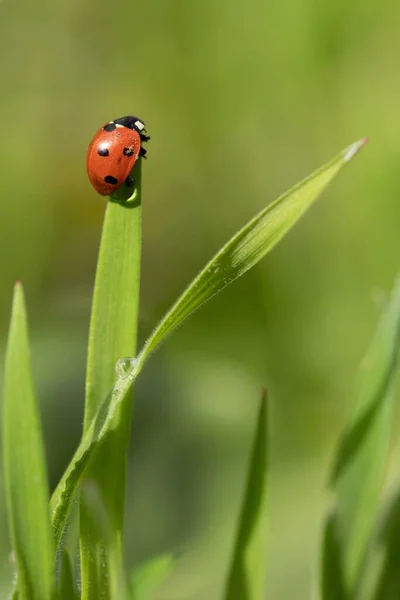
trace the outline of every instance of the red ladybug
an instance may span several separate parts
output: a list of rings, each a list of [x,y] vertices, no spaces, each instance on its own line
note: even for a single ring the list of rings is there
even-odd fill
[[[135,116],[127,116],[108,122],[94,136],[89,146],[87,154],[87,173],[92,184],[98,193],[104,196],[110,195],[121,187],[125,181],[132,188],[134,183],[130,175],[132,169],[139,156],[145,156],[146,152],[141,143],[151,139],[145,133],[145,124]]]

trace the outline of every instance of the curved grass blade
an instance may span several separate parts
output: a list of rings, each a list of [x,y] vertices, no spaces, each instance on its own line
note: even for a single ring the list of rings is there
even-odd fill
[[[49,495],[40,421],[32,381],[25,306],[22,286],[18,282],[15,287],[5,366],[3,414],[3,447],[4,473],[8,516],[12,544],[16,557],[18,594],[13,595],[21,600],[51,600],[54,592],[53,564],[54,558],[48,501]]]
[[[94,419],[87,430],[74,456],[55,491],[52,499],[53,523],[56,540],[60,540],[65,524],[70,504],[80,477],[85,469],[95,449],[113,428],[120,418],[121,410],[133,382],[152,353],[177,326],[204,303],[253,266],[285,235],[340,171],[368,141],[364,138],[344,150],[337,156],[262,211],[233,237],[214,257],[189,286],[156,328],[125,377],[117,379],[111,392],[105,399]]]
[[[147,341],[138,358],[132,377],[136,376],[150,355],[164,340],[169,334],[202,305],[260,261],[280,240],[293,226],[319,196],[338,173],[357,153],[368,142],[366,137],[346,149],[328,163],[312,174],[265,208],[237,233],[229,241],[211,260],[188,287],[161,321]]]
[[[170,554],[164,554],[151,559],[147,561],[133,570],[131,577],[132,600],[150,600],[150,593],[172,572],[176,558]]]
[[[393,417],[393,385],[398,363],[400,344],[400,279],[394,288],[390,301],[379,322],[375,336],[363,361],[347,427],[339,444],[332,474],[331,485],[335,493],[336,501],[333,509],[338,547],[326,546],[327,555],[323,559],[324,563],[336,563],[341,560],[346,590],[349,597],[353,598],[360,579],[367,545],[371,535],[376,516],[376,512],[383,484],[389,449],[390,430]],[[330,581],[323,581],[323,588],[327,589],[331,585]],[[341,556],[334,556],[338,551]]]
[[[135,182],[135,191],[129,202],[109,201],[105,216],[98,260],[90,327],[87,369],[84,432],[88,429],[102,402],[112,386],[115,378],[115,364],[120,356],[136,352],[140,274],[141,234],[141,160],[137,160],[131,175]],[[82,600],[96,600],[100,597],[105,598],[117,598],[120,582],[120,574],[122,570],[122,551],[126,464],[129,442],[132,396],[129,395],[118,420],[114,422],[112,434],[107,436],[84,477],[91,484],[95,485],[104,510],[104,520],[112,523],[106,536],[90,513],[100,504],[92,505],[86,501],[81,503],[80,520],[81,569]]]
[[[268,450],[268,414],[266,391],[262,396],[258,413],[252,451],[250,458],[246,485],[236,540],[227,582],[224,593],[224,600],[262,600],[265,596],[266,570],[266,544],[267,540],[266,521]]]

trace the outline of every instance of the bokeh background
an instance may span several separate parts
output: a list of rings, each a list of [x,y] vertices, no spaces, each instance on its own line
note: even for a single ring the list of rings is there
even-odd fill
[[[23,280],[28,303],[36,385],[41,404],[51,482],[54,486],[78,442],[82,426],[85,355],[93,280],[105,202],[90,186],[85,173],[85,154],[90,138],[101,123],[132,112],[145,120],[152,137],[144,170],[144,237],[140,335],[141,343],[178,294],[222,243],[262,207],[350,143],[367,134],[372,142],[298,225],[262,263],[220,295],[175,333],[147,365],[136,391],[127,504],[126,560],[130,566],[155,554],[172,550],[181,553],[175,571],[158,593],[159,600],[216,600],[225,577],[260,388],[268,386],[272,413],[270,520],[269,525],[268,598],[283,600],[307,598],[315,580],[320,526],[328,499],[325,484],[332,451],[343,424],[355,374],[384,299],[400,266],[400,186],[399,103],[400,4],[392,0],[247,0],[178,0],[145,2],[93,0],[4,0],[0,6],[0,166],[1,170],[0,267],[0,343],[4,354],[13,282]],[[2,487],[0,483],[0,596],[5,598],[11,572]]]

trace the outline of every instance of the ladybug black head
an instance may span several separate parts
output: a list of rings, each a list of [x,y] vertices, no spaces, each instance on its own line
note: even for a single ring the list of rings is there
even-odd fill
[[[145,130],[145,125],[143,121],[137,117],[133,116],[126,116],[114,120],[115,125],[116,124],[121,125],[130,129],[135,130],[139,133],[140,133]]]

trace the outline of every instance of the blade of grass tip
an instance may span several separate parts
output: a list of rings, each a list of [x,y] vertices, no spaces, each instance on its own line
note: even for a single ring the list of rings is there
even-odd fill
[[[49,510],[49,495],[40,421],[32,381],[28,335],[23,290],[21,284],[17,283],[15,287],[5,366],[3,412],[3,450],[4,474],[7,508],[11,539],[16,561],[18,594],[14,595],[21,600],[51,600],[54,592],[53,563],[54,559]]]
[[[203,304],[259,262],[281,239],[289,231],[340,171],[357,153],[368,142],[367,138],[363,138],[344,150],[336,157],[270,204],[232,237],[211,260],[188,287],[161,321],[147,341],[139,356],[134,370],[136,376],[152,352],[159,346],[168,335]]]
[[[247,480],[244,492],[242,508],[238,523],[238,529],[227,581],[223,595],[224,600],[260,600],[265,596],[266,574],[266,550],[267,536],[266,527],[267,503],[268,433],[268,416],[267,395],[265,390],[262,395],[258,412],[252,450],[248,467]]]
[[[362,364],[351,409],[349,421],[337,449],[331,481],[335,497],[334,511],[336,528],[336,535],[339,540],[340,554],[347,593],[351,599],[354,595],[361,575],[367,545],[373,529],[379,499],[382,489],[389,449],[390,430],[393,417],[393,382],[395,377],[399,355],[400,339],[400,278],[395,286],[388,304],[380,320],[374,337]],[[333,556],[331,551],[331,555],[325,556],[323,562],[337,562],[340,558]],[[324,588],[329,587],[329,581],[322,584]]]
[[[129,202],[109,201],[105,216],[98,260],[91,317],[88,351],[84,431],[87,431],[101,403],[107,395],[115,378],[115,364],[120,356],[136,352],[140,276],[141,233],[141,160],[138,160],[132,172],[136,190]],[[131,394],[114,425],[113,430],[102,445],[84,477],[87,481],[96,483],[98,494],[101,498],[107,518],[112,524],[108,529],[108,536],[97,525],[91,514],[92,506],[86,501],[81,503],[80,526],[82,600],[96,599],[100,597],[116,598],[120,584],[120,575],[122,568],[122,544],[126,465],[129,442],[132,398]]]
[[[164,554],[149,560],[135,568],[132,573],[131,578],[132,600],[148,600],[151,594],[157,586],[161,584],[164,579],[172,572],[175,562],[175,556],[171,554]]]
[[[77,450],[54,493],[52,498],[53,522],[56,540],[60,540],[74,492],[81,476],[97,446],[113,427],[114,422],[120,418],[120,411],[134,380],[138,375],[151,354],[173,330],[186,318],[212,297],[258,262],[285,235],[340,171],[367,142],[365,137],[344,150],[337,156],[262,211],[235,235],[215,256],[193,281],[152,333],[136,360],[132,360],[132,369],[130,359],[122,359],[118,365],[118,377],[111,391],[88,428]]]

